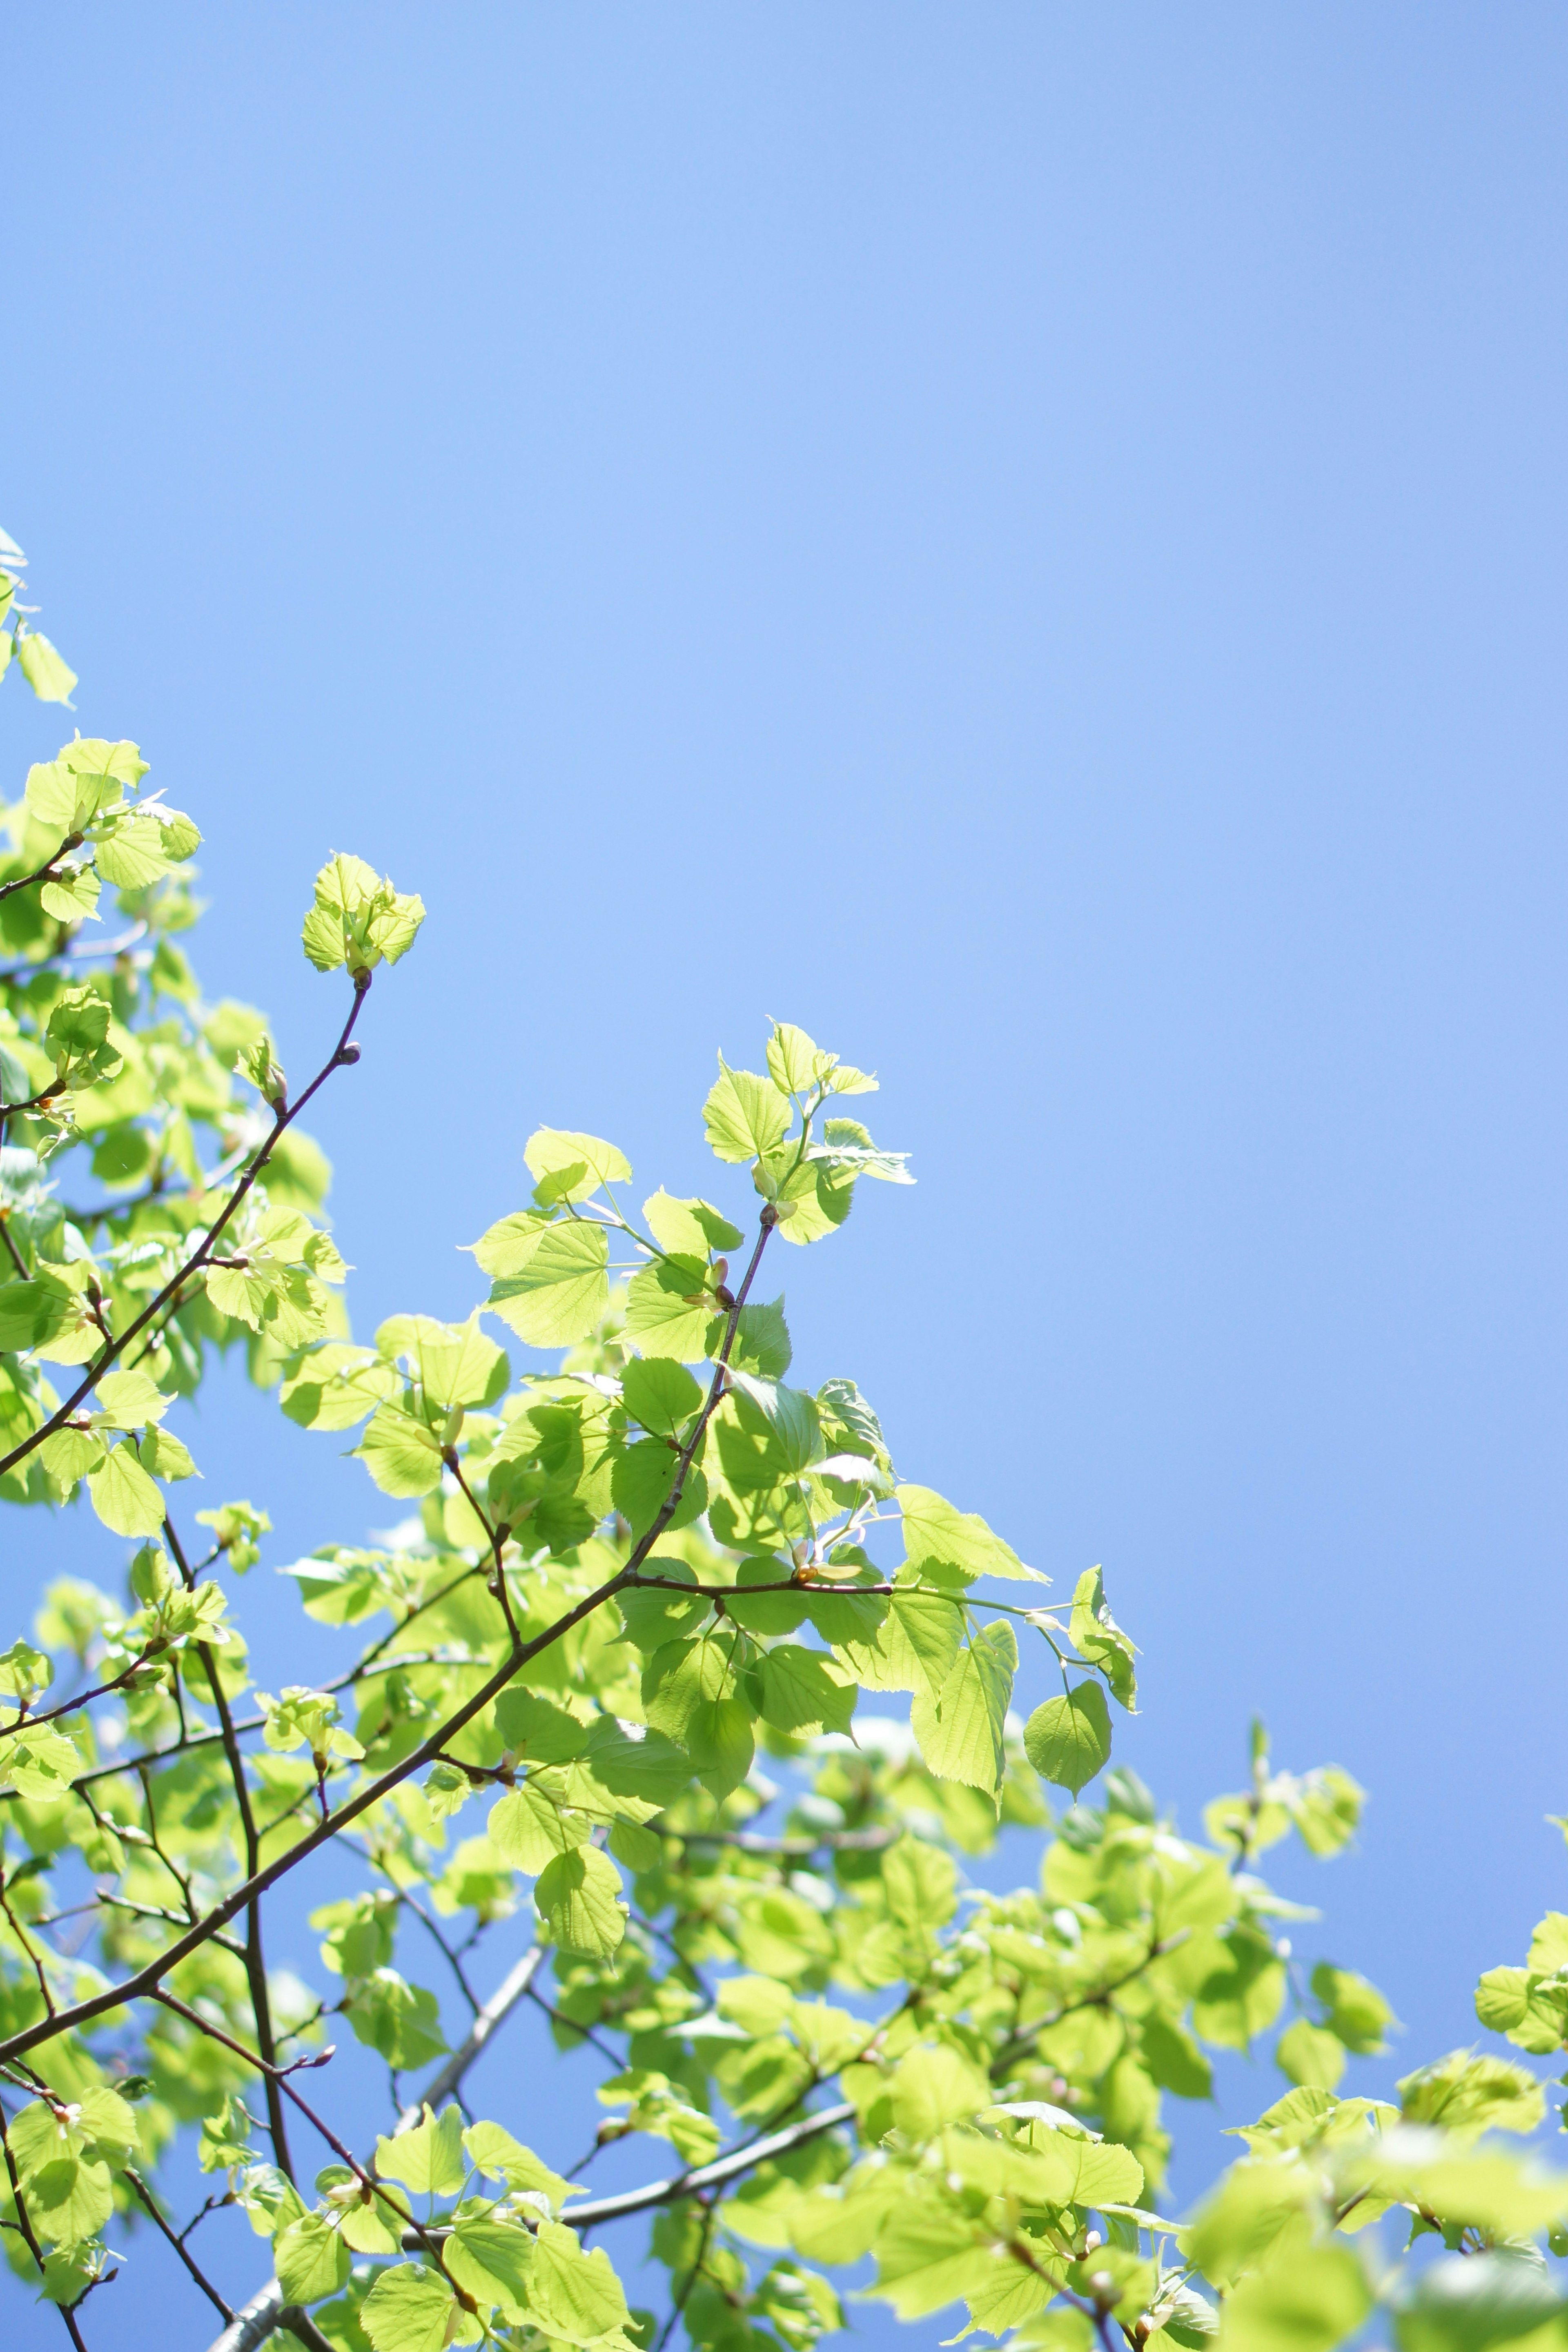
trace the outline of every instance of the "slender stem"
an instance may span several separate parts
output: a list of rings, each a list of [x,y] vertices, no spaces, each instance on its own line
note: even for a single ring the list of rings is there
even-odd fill
[[[134,2168],[127,2166],[123,2173],[137,2197],[194,2280],[226,2322],[232,2321],[235,2313],[202,2271],[186,2247],[183,2235],[175,2233],[161,2211],[150,2189]]]
[[[343,2143],[298,2091],[289,2075],[301,2065],[312,2067],[321,2064],[334,2053],[330,2049],[316,2058],[296,2063],[294,2069],[268,2065],[244,2045],[166,1990],[159,1989],[153,1997],[187,2020],[203,2033],[277,2082],[286,2095],[359,2181],[362,2188],[374,2193],[397,2215],[400,2225],[412,2229],[421,2242],[434,2250],[434,2241],[393,2194],[368,2173]]]
[[[222,1727],[222,1738],[243,1828],[247,1877],[254,1877],[259,1866],[259,1844],[242,1754],[214,1649],[207,1643],[197,1645]],[[264,1957],[261,1906],[258,1895],[247,1906],[245,1949],[245,1967],[259,2055],[268,2068],[277,2065],[277,2051]],[[269,2134],[279,2168],[292,2181],[295,2178],[287,2137],[282,2104],[273,2074],[264,2076]],[[186,1588],[194,1590],[195,1581],[171,1517],[165,1513],[164,1532]]]
[[[47,2016],[52,2019],[56,2013],[56,2008],[47,1981],[42,1958],[25,1934],[13,1911],[8,1898],[4,1892],[5,1880],[0,1876],[0,1909],[10,1927],[23,1954],[32,1966]]]
[[[535,1990],[530,1990],[529,1999],[561,2030],[573,2033],[593,2049],[618,2071],[623,2065],[622,2054],[600,2038],[594,2029],[568,2017]]]
[[[405,1889],[395,1888],[400,1903],[421,1922],[445,1958],[473,2015],[478,2017],[481,2006],[468,1980],[459,1958],[423,1906]]]

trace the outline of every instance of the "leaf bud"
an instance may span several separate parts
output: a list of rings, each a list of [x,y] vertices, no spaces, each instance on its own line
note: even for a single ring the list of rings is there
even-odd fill
[[[458,1404],[448,1412],[443,1427],[441,1444],[444,1452],[455,1446],[463,1428],[465,1417],[465,1408]]]

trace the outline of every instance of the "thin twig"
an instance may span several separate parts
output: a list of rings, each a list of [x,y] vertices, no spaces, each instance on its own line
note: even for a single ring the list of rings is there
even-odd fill
[[[215,1653],[208,1643],[197,1645],[221,1724],[223,1740],[245,1838],[247,1876],[255,1876],[259,1862],[259,1846],[244,1761]],[[267,2066],[276,2065],[277,2053],[263,1948],[260,1897],[247,1906],[244,1958],[258,2052]],[[279,2168],[292,2181],[294,2178],[281,2103],[274,2076],[269,2073],[265,2079],[268,2132]],[[195,1581],[171,1517],[166,1512],[163,1529],[187,1590],[195,1590]]]
[[[142,2205],[196,2284],[218,2310],[226,2322],[232,2321],[235,2313],[202,2271],[185,2246],[184,2233],[176,2234],[163,2216],[150,2189],[133,2167],[126,2166],[123,2173]]]

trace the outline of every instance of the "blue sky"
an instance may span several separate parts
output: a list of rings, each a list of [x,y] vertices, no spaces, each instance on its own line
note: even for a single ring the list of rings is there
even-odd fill
[[[1144,1711],[1121,1748],[1186,1824],[1240,1772],[1254,1709],[1290,1764],[1339,1760],[1373,1797],[1355,1855],[1281,1874],[1329,1916],[1300,1938],[1383,1983],[1409,2032],[1362,2089],[1473,2034],[1470,1987],[1566,1895],[1562,1705],[1564,95],[1568,25],[1548,6],[1065,7],[199,8],[58,5],[10,26],[5,526],[29,551],[45,623],[80,672],[83,730],[132,735],[205,829],[203,975],[274,1013],[290,1068],[313,1066],[338,1009],[296,945],[312,870],[331,847],[367,856],[429,906],[418,953],[375,994],[361,1066],[321,1108],[358,1328],[400,1307],[462,1314],[477,1294],[464,1243],[523,1198],[522,1139],[542,1119],[614,1136],[651,1189],[713,1187],[697,1115],[717,1049],[753,1061],[773,1013],[881,1072],[878,1140],[911,1150],[921,1187],[862,1201],[843,1235],[785,1270],[801,1376],[852,1372],[880,1410],[901,1468],[986,1516],[1061,1583],[1095,1560],[1143,1656]],[[283,1559],[386,1516],[354,1466],[247,1397],[226,1423],[212,1400],[195,1441],[211,1489],[268,1503]],[[100,1531],[13,1528],[14,1617],[47,1566],[119,1574]],[[174,2311],[140,2241],[114,2340],[151,2346]],[[10,685],[0,720],[13,792],[58,728]],[[262,1660],[289,1665],[288,1621],[258,1576]],[[1273,2095],[1264,2065],[1226,2076],[1227,2117]]]

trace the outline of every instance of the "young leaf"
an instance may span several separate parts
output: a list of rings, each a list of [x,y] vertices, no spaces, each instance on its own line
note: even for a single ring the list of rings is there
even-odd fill
[[[566,1951],[603,1957],[616,1949],[624,1936],[628,1908],[618,1900],[623,1882],[612,1861],[597,1848],[584,1844],[556,1856],[539,1874],[535,1888],[535,1904],[546,1921],[552,1941]]]
[[[1075,1686],[1067,1696],[1047,1702],[1034,1711],[1025,1727],[1024,1744],[1028,1760],[1044,1778],[1068,1790],[1076,1796],[1109,1760],[1111,1746],[1110,1717],[1104,1692],[1097,1682],[1085,1682]]]
[[[743,1070],[731,1070],[720,1055],[720,1076],[704,1104],[704,1125],[708,1141],[718,1158],[735,1164],[763,1157],[780,1142],[792,1122],[792,1108],[788,1099],[769,1079]]]
[[[541,1348],[569,1347],[586,1338],[608,1310],[607,1236],[602,1226],[573,1223],[549,1227],[518,1272],[495,1281],[487,1305],[527,1343]]]
[[[958,1781],[994,1796],[1000,1789],[1005,1763],[1003,1732],[1017,1662],[1016,1640],[1005,1621],[999,1621],[973,1637],[934,1697],[918,1695],[911,1708],[911,1724],[928,1768],[940,1778]]]
[[[375,2279],[359,2312],[359,2322],[375,2352],[443,2352],[450,2338],[451,2323],[460,2311],[447,2278],[421,2263],[410,2263],[384,2271]]]

